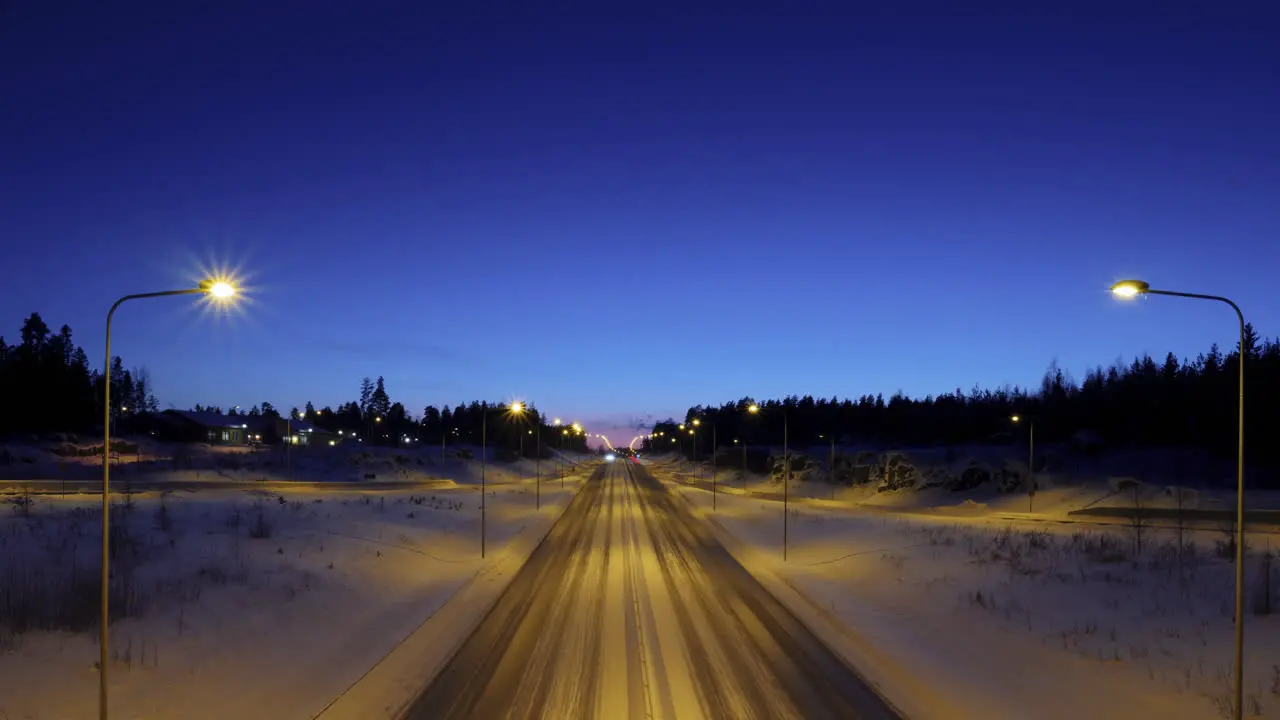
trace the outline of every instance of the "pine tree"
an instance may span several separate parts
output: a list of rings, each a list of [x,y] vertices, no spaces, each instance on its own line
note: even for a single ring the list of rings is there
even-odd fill
[[[386,392],[383,376],[378,376],[375,387],[370,396],[367,406],[367,411],[376,416],[386,417],[389,413],[391,408],[391,402],[387,390]]]
[[[369,405],[371,401],[374,390],[374,386],[372,380],[367,376],[361,379],[359,401],[359,408],[362,416],[367,416],[370,412]]]
[[[50,330],[38,313],[33,312],[24,322],[21,330],[22,344],[21,348],[30,360],[35,360],[43,349],[49,335]]]
[[[1247,362],[1259,357],[1260,339],[1253,326],[1252,323],[1246,323],[1244,327],[1243,337],[1244,347],[1244,356]],[[1236,352],[1238,355],[1241,351],[1240,341],[1236,342]]]

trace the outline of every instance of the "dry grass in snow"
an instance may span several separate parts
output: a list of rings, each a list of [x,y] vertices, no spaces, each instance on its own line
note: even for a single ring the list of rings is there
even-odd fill
[[[249,490],[136,496],[113,506],[111,667],[112,711],[122,717],[243,718],[310,718],[437,609],[480,569],[478,495],[472,488],[431,493],[342,491],[269,494]],[[92,717],[96,712],[100,509],[92,496],[14,496],[0,510],[0,718]],[[490,559],[520,532],[546,530],[577,486],[574,480],[562,491],[558,482],[543,485],[541,512],[535,512],[532,487],[497,489],[488,498],[488,547]]]
[[[1177,530],[1138,525],[1100,529],[1082,525],[993,525],[979,518],[927,520],[829,507],[792,507],[787,563],[781,562],[782,508],[778,503],[722,495],[713,514],[708,492],[682,488],[681,493],[752,550],[746,561],[764,566],[895,662],[895,666],[935,692],[907,703],[920,717],[1161,718],[1231,717],[1234,579],[1229,530]],[[1270,558],[1267,535],[1251,535],[1247,565],[1246,717],[1280,718],[1280,618],[1274,616],[1280,584]]]

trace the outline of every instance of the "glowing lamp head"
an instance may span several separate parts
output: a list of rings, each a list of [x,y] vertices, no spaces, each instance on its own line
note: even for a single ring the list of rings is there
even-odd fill
[[[754,414],[759,412],[760,409],[758,405],[752,404],[747,407],[747,411]]]
[[[1111,288],[1111,292],[1115,295],[1124,298],[1131,298],[1148,292],[1150,288],[1149,284],[1145,282],[1137,280],[1125,280],[1114,284]]]
[[[685,430],[686,428],[687,427],[683,424],[681,424],[678,426],[680,430]]]
[[[700,419],[695,419],[691,423],[695,426],[699,426],[701,423]]]
[[[1014,415],[1010,418],[1013,423],[1019,423],[1021,419],[1022,418],[1018,415]]]
[[[511,412],[515,413],[519,413],[523,412],[524,408],[524,404],[518,401],[511,403],[510,408]]]
[[[555,418],[552,423],[556,426],[561,426],[562,422],[560,418]]]
[[[226,300],[236,295],[237,291],[235,287],[229,282],[225,280],[211,279],[200,283],[200,288],[214,298],[220,300]]]

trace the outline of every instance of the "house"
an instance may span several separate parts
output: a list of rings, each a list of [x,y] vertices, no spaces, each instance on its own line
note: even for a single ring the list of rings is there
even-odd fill
[[[169,409],[155,416],[155,436],[162,440],[185,442],[204,442],[221,445],[273,444],[282,443],[300,446],[337,444],[341,437],[305,421],[272,416],[248,415],[226,415],[208,412]]]
[[[168,409],[158,415],[156,435],[161,440],[192,442],[207,442],[211,444],[230,445],[240,445],[247,444],[255,433],[250,431],[250,421],[260,419],[247,416],[234,416],[202,411],[192,411]]]
[[[291,420],[287,418],[273,418],[274,422],[271,428],[271,442],[280,441],[297,446],[319,446],[336,444],[341,437],[303,420]],[[262,440],[267,441],[265,436]]]

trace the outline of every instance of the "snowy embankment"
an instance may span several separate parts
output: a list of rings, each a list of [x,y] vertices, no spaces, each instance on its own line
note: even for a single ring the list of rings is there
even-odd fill
[[[311,719],[417,631],[446,646],[501,583],[493,580],[494,569],[516,566],[559,515],[582,481],[584,467],[562,486],[558,479],[543,482],[539,511],[531,482],[491,489],[487,509],[487,560],[480,559],[479,494],[471,487],[432,491],[361,492],[358,488],[275,492],[229,490],[136,494],[113,509],[113,608],[110,685],[112,711],[124,717]],[[97,712],[96,648],[100,501],[92,495],[44,496],[9,495],[0,519],[0,717],[91,717]],[[469,599],[463,611],[439,612],[461,588]],[[411,693],[420,676],[401,676],[400,693]],[[436,614],[450,617],[444,625],[426,620]]]
[[[441,486],[480,483],[480,448],[472,446],[432,446],[417,443],[401,447],[374,447],[348,441],[335,446],[308,447],[211,445],[203,443],[167,443],[132,437],[112,441],[112,483],[122,490],[131,483],[261,482],[267,481],[427,483]],[[19,486],[24,482],[99,481],[102,473],[102,441],[69,438],[62,441],[0,443],[0,481],[9,486]],[[486,481],[495,484],[527,481],[541,471],[543,477],[556,477],[567,464],[578,463],[591,456],[547,449],[551,457],[538,462],[526,458],[515,462],[494,462],[495,448],[490,447]]]
[[[923,516],[864,510],[848,504],[813,501],[791,505],[786,562],[782,558],[782,508],[780,503],[732,494],[720,494],[713,512],[710,493],[682,484],[672,485],[720,531],[730,549],[795,611],[813,624],[830,624],[832,643],[912,718],[1038,718],[1229,717],[1231,708],[1234,576],[1228,528],[1154,526],[1150,523],[1103,526],[1048,523],[1037,517],[1010,522],[1004,511],[964,502],[961,511]],[[1249,538],[1245,716],[1280,718],[1280,618],[1280,585],[1270,567],[1270,534],[1252,533]]]

